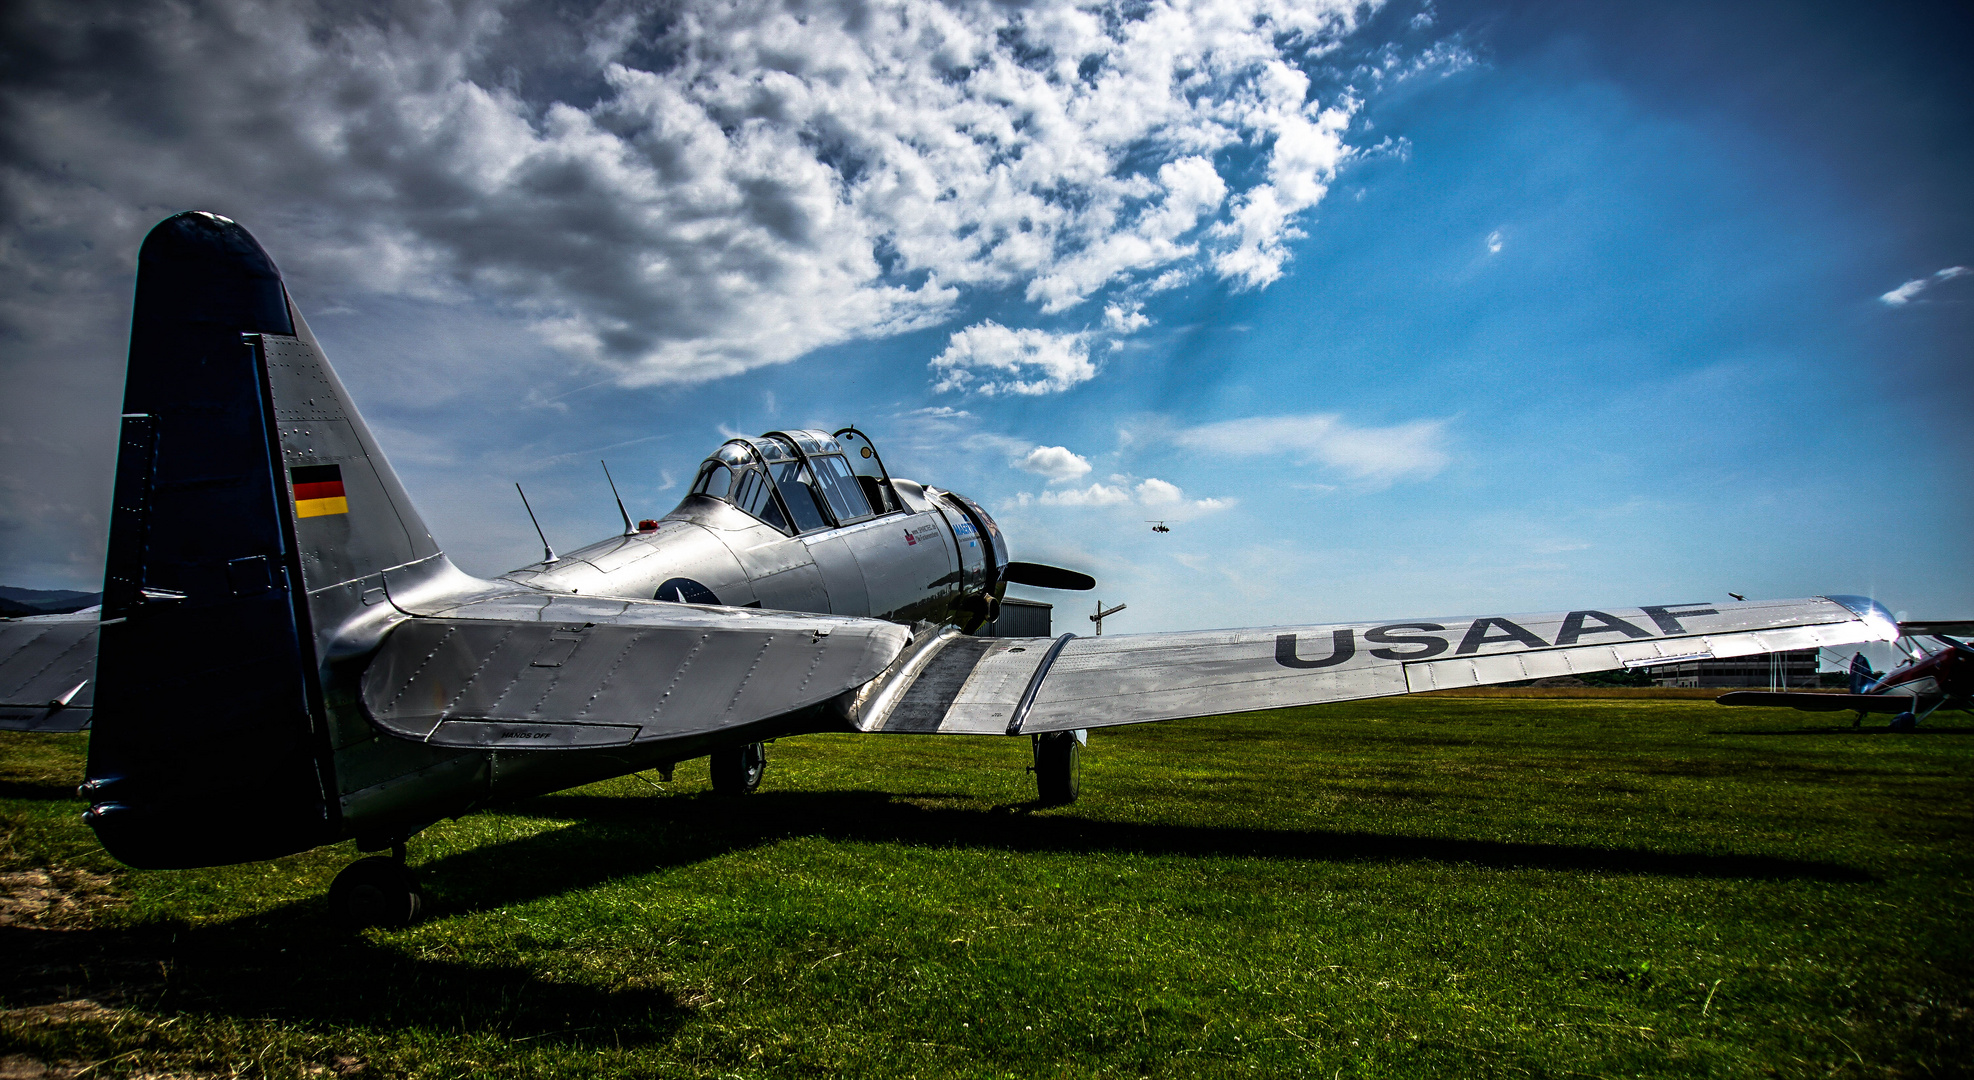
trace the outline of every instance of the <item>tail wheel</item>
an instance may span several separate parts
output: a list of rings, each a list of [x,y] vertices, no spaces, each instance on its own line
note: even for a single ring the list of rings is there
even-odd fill
[[[405,926],[415,921],[422,912],[424,898],[410,870],[397,859],[389,856],[375,856],[354,862],[338,875],[330,888],[328,899],[338,918],[352,928]]]
[[[1066,805],[1075,801],[1080,791],[1080,742],[1075,731],[1043,733],[1034,737],[1034,769],[1037,780],[1039,802],[1045,805]]]
[[[754,792],[759,786],[765,771],[765,747],[763,743],[753,743],[717,751],[710,756],[711,781],[715,792],[722,795],[739,796]]]

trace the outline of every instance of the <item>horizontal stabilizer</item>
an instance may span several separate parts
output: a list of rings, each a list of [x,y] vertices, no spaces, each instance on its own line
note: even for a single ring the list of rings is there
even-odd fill
[[[93,713],[99,616],[93,613],[52,616],[0,621],[0,730],[47,732],[77,732],[89,726]]]
[[[492,749],[582,749],[712,734],[820,704],[875,677],[910,639],[905,627],[872,620],[654,602],[530,594],[463,605],[438,617],[408,620],[392,630],[362,678],[362,706],[373,723],[395,735],[440,746]]]
[[[848,719],[866,732],[1008,734],[1063,731],[1296,706],[1680,662],[1891,639],[1897,630],[1883,610],[1866,599],[1819,599],[1674,605],[1527,615],[1077,638],[982,639],[950,634],[919,639],[877,680],[846,702]]]
[[[1912,695],[1894,693],[1870,695],[1864,694],[1826,694],[1803,692],[1738,691],[1725,694],[1715,700],[1721,705],[1787,708],[1809,711],[1902,713],[1913,710],[1915,699]]]

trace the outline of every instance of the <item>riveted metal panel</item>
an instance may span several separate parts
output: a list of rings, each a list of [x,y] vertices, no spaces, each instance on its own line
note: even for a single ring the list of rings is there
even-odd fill
[[[864,616],[871,614],[870,600],[862,568],[844,537],[832,533],[809,539],[807,544],[826,591],[829,611],[837,615]]]
[[[949,607],[959,587],[956,564],[943,523],[934,513],[894,514],[844,531],[844,538],[862,567],[871,616],[907,623],[934,618]]]
[[[466,610],[521,618],[427,618],[399,625],[362,676],[362,704],[371,721],[394,735],[452,747],[525,746],[548,749],[600,745],[605,740],[648,742],[698,736],[818,704],[871,679],[895,657],[910,635],[903,628],[871,620],[808,617],[673,604],[542,597],[532,605],[517,597],[467,605]],[[566,733],[544,736],[560,725],[576,726]]]
[[[305,323],[296,317],[297,336],[262,335],[262,344],[284,469],[335,464],[346,491],[347,512],[298,518],[295,527],[306,586],[310,591],[439,554],[437,547]]]
[[[727,534],[722,538],[749,577],[758,580],[814,563],[806,545],[798,538],[789,537],[765,526]]]
[[[754,579],[753,584],[756,597],[763,608],[782,611],[826,613],[831,611],[830,597],[823,578],[813,563],[804,563],[768,576]]]
[[[92,714],[98,621],[94,614],[83,616],[57,616],[0,621],[0,729],[39,731],[79,731],[88,725]]]

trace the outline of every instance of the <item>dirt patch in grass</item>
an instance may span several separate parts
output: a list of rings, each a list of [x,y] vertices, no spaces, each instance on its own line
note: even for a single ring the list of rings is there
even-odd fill
[[[37,868],[0,873],[0,927],[73,925],[84,921],[91,912],[113,902],[111,876],[72,868]]]
[[[117,1058],[93,1062],[65,1061],[49,1064],[24,1055],[0,1055],[0,1080],[80,1080],[84,1077],[108,1075],[103,1066],[116,1066]],[[122,1071],[116,1073],[128,1080],[217,1080],[237,1073]],[[360,1075],[336,1073],[325,1066],[320,1073],[304,1072],[309,1076]]]

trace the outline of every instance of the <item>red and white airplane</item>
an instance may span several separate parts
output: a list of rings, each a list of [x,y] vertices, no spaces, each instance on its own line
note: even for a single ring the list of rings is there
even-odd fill
[[[1959,639],[1974,636],[1974,621],[1910,621],[1898,623],[1901,636],[1896,643],[1908,658],[1884,675],[1874,672],[1861,653],[1854,655],[1850,665],[1850,693],[1838,694],[1779,691],[1737,691],[1718,698],[1719,704],[1787,707],[1810,711],[1856,711],[1858,723],[1867,712],[1895,713],[1890,730],[1909,730],[1941,707],[1974,708],[1974,644]]]

